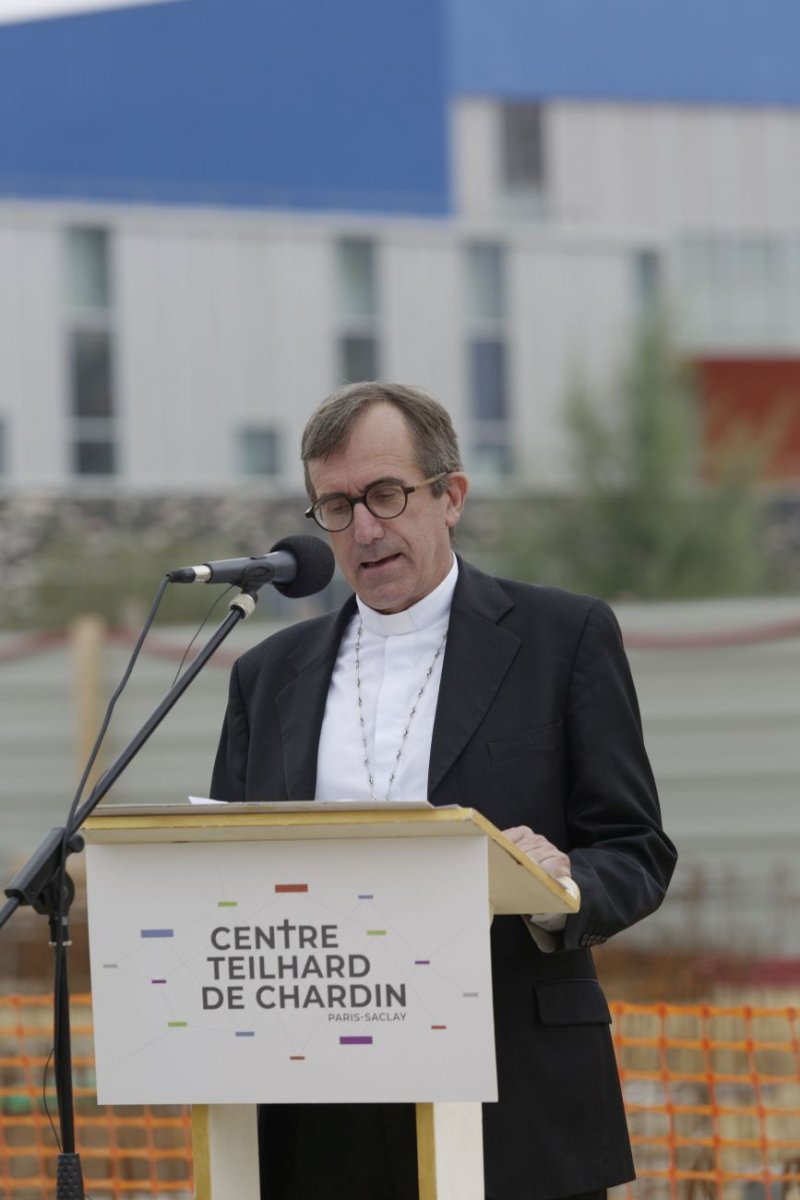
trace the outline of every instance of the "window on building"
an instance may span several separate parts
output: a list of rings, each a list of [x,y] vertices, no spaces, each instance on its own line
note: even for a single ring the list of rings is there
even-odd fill
[[[358,238],[346,238],[338,242],[338,271],[340,304],[343,315],[348,319],[371,319],[377,315],[377,297],[375,251],[374,243],[370,240]]]
[[[686,238],[678,245],[674,263],[676,291],[680,297],[683,337],[686,344],[699,348],[714,345],[743,350],[792,350],[796,347],[800,328],[800,257],[794,249],[795,239],[776,236],[743,236],[736,234],[699,234]]]
[[[70,369],[72,416],[79,418],[109,418],[113,416],[112,373],[112,360],[111,339],[107,330],[90,330],[77,328],[72,330],[70,340]]]
[[[470,462],[477,475],[493,477],[509,474],[513,465],[512,459],[508,376],[507,295],[505,252],[501,244],[489,242],[477,242],[465,246],[465,291],[466,344],[470,410]]]
[[[474,243],[466,248],[467,285],[466,292],[467,318],[472,322],[502,322],[505,317],[505,264],[503,248],[497,243]]]
[[[472,408],[473,418],[479,422],[503,422],[507,420],[506,349],[504,341],[497,339],[475,338],[470,343],[470,373]]]
[[[66,230],[65,253],[69,425],[70,433],[70,469],[73,474],[84,477],[114,475],[118,469],[114,359],[112,291],[108,232],[101,228],[77,227]]]
[[[376,379],[378,373],[378,351],[376,338],[372,336],[350,336],[346,335],[340,339],[340,376],[346,381],[351,382]]]
[[[379,372],[379,301],[375,242],[364,238],[344,238],[337,243],[336,253],[338,315],[339,332],[337,369],[340,379],[350,382],[376,378]]]
[[[279,431],[272,426],[256,425],[247,425],[240,428],[237,433],[237,447],[238,469],[241,474],[250,477],[274,477],[280,474],[281,466],[281,441]]]
[[[636,307],[641,315],[648,317],[657,313],[661,305],[662,277],[662,267],[661,258],[656,250],[642,250],[635,253],[634,260],[634,286]]]
[[[116,474],[116,445],[102,431],[98,431],[93,435],[91,431],[84,428],[80,432],[80,436],[72,443],[72,473],[83,476],[104,476]]]
[[[507,192],[542,192],[546,182],[546,168],[543,105],[536,103],[507,103],[502,106],[501,114],[502,128],[502,183]]]
[[[101,228],[73,228],[67,231],[67,301],[70,311],[82,311],[105,312],[111,307],[108,232]]]

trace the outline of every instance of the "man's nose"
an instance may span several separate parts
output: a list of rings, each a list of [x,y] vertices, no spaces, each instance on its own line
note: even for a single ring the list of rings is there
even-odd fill
[[[363,501],[358,501],[353,508],[353,519],[352,523],[354,538],[360,544],[367,545],[383,536],[383,524],[369,510]]]

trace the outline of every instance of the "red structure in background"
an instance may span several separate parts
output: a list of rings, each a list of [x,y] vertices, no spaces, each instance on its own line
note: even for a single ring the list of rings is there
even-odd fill
[[[800,482],[800,357],[701,357],[695,363],[701,396],[706,448],[712,452],[730,433],[748,441],[765,439],[765,460],[762,479],[783,483]]]

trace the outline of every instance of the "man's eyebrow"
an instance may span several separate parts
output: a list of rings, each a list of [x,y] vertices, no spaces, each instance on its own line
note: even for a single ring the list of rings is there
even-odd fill
[[[401,486],[407,486],[402,478],[395,476],[381,476],[370,482],[366,486],[361,492],[352,495],[342,492],[335,492],[323,493],[318,497],[318,501],[325,501],[340,497],[344,497],[348,499],[356,498],[365,494],[373,487],[383,484],[391,484]]]

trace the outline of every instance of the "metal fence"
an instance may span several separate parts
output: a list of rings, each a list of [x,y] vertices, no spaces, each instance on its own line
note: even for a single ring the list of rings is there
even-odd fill
[[[615,1044],[637,1168],[637,1182],[617,1190],[620,1200],[785,1200],[800,1193],[800,1007],[634,1005],[613,1003]],[[73,1028],[78,1138],[87,1192],[93,1200],[192,1200],[191,1113],[184,1107],[98,1107],[95,1099],[90,998],[86,994],[73,999]],[[0,1200],[53,1200],[56,1145],[48,1113],[55,1109],[51,1075],[43,1082],[51,1044],[49,997],[0,997]]]

